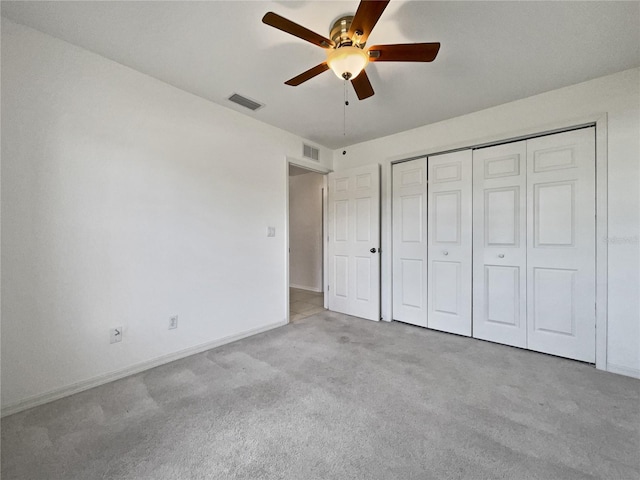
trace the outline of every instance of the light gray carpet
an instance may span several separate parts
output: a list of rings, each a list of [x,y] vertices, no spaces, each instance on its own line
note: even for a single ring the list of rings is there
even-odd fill
[[[640,477],[640,381],[598,371],[594,367],[567,360],[395,323],[376,323],[327,312],[272,331],[8,417],[2,420],[2,479],[299,479],[444,479],[448,478],[561,479],[636,479]]]

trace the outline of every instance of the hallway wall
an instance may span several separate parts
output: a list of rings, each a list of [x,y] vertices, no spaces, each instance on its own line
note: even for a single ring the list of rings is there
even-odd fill
[[[322,197],[323,175],[311,172],[301,175],[289,176],[289,183],[290,267],[290,286],[296,288],[319,292],[323,291],[322,284],[323,275],[322,224]]]

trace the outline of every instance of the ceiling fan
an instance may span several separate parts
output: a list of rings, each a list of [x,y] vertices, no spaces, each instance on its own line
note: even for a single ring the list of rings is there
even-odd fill
[[[316,33],[273,12],[268,12],[261,21],[266,24],[314,44],[327,50],[327,60],[285,82],[286,85],[297,86],[332,68],[338,77],[351,82],[359,99],[363,100],[375,94],[364,68],[371,62],[430,62],[435,59],[440,47],[440,43],[424,43],[377,45],[365,49],[366,41],[390,0],[361,0],[355,15],[345,15],[336,20],[330,30],[330,39]]]

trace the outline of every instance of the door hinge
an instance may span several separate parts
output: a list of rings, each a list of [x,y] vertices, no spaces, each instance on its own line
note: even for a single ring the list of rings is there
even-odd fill
[[[330,291],[330,285],[327,285],[327,291]]]

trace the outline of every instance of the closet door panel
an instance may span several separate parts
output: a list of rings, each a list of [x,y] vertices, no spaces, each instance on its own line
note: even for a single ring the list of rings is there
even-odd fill
[[[527,142],[528,238],[527,256],[528,348],[538,351],[589,362],[595,362],[595,129],[588,128],[532,139]]]
[[[425,327],[427,326],[427,159],[423,158],[392,165],[392,216],[393,248],[392,259],[393,319]]]
[[[428,311],[427,327],[435,329],[468,336],[471,336],[471,300],[472,196],[471,192],[472,180],[472,150],[467,150],[428,157],[429,176],[428,205]]]
[[[473,247],[473,337],[524,348],[527,344],[526,281],[526,142],[522,141],[475,150],[473,154],[473,189],[474,201],[473,224],[474,236]]]
[[[483,299],[485,305],[484,316],[487,322],[518,328],[521,324],[520,312],[522,303],[526,300],[521,295],[520,281],[521,273],[520,267],[516,266],[485,266],[484,273],[484,287],[485,287]]]

